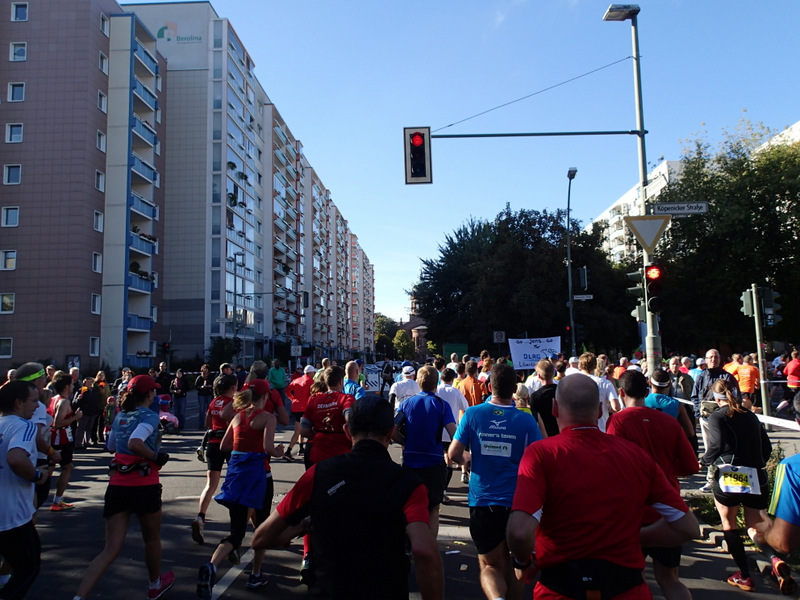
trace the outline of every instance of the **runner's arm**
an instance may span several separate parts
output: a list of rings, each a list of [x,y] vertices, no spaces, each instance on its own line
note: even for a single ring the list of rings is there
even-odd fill
[[[409,539],[414,560],[416,580],[423,600],[441,600],[443,596],[444,581],[442,561],[437,544],[429,525],[421,521],[410,522],[405,528]]]
[[[650,525],[641,528],[640,533],[640,539],[643,547],[671,547],[680,545],[700,536],[700,532],[699,525],[694,515],[691,511],[687,511],[683,516],[669,523],[666,518],[662,518]]]

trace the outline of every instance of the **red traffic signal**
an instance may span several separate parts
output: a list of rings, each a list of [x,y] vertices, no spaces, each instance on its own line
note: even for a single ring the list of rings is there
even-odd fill
[[[424,143],[424,137],[420,132],[416,132],[412,134],[411,139],[411,144],[414,146],[418,147],[423,145]]]
[[[405,169],[405,180],[407,184],[432,183],[430,136],[430,127],[413,127],[411,128],[404,128],[404,147]]]
[[[648,265],[645,270],[645,277],[647,281],[654,281],[660,279],[662,272],[661,267],[657,265]]]
[[[647,309],[652,313],[657,314],[662,312],[664,305],[662,297],[661,299],[662,277],[663,273],[661,267],[657,265],[646,265],[645,270],[646,291]]]

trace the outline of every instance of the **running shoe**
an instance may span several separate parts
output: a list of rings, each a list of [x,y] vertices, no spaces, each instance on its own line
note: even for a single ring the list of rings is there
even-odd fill
[[[731,576],[726,580],[730,584],[736,586],[745,591],[755,591],[755,586],[753,581],[751,577],[743,578],[741,572],[737,572]]]
[[[195,542],[199,544],[203,544],[204,542],[203,530],[204,526],[204,521],[202,517],[198,515],[191,523],[192,534],[192,538]]]
[[[156,600],[162,597],[174,584],[174,573],[170,571],[161,574],[159,587],[148,590],[147,596],[148,600]]]
[[[231,565],[239,565],[241,561],[241,552],[240,548],[235,548],[228,554],[227,558]]]
[[[698,489],[699,492],[706,493],[711,493],[712,491],[712,483],[708,482]]]
[[[300,571],[300,583],[305,585],[309,585],[310,579],[310,567],[309,560],[306,556],[302,561]]]
[[[464,484],[468,484],[469,482],[469,475],[467,472],[463,472],[461,476],[461,482]]]
[[[246,586],[249,589],[256,589],[267,585],[269,581],[269,576],[263,572],[257,575],[255,574],[251,574],[248,579]]]
[[[59,503],[55,503],[51,505],[50,510],[55,512],[57,511],[68,510],[74,508],[74,505],[62,501]]]
[[[797,589],[796,582],[792,579],[790,568],[783,560],[776,556],[772,557],[772,572],[778,582],[781,593],[785,595],[794,595]]]
[[[203,600],[210,600],[215,582],[215,569],[212,563],[208,563],[199,568],[197,588],[197,597]]]
[[[291,463],[294,459],[291,453],[292,449],[290,446],[285,452],[282,458],[286,461]]]
[[[442,504],[444,505],[448,505],[451,503],[451,499],[447,494],[443,494]]]

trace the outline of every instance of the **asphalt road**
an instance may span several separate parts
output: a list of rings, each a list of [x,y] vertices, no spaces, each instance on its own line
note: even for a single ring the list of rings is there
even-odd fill
[[[74,510],[54,513],[45,508],[38,514],[38,525],[43,547],[43,570],[27,597],[31,599],[71,598],[86,566],[102,548],[104,540],[102,506],[107,477],[108,454],[98,449],[90,449],[76,455],[73,480],[64,499],[75,504]],[[190,429],[178,436],[165,436],[164,445],[172,458],[162,472],[164,506],[162,532],[164,570],[175,571],[176,582],[168,598],[195,598],[197,568],[208,560],[217,541],[227,534],[227,510],[213,502],[208,515],[205,546],[200,546],[191,540],[190,523],[197,511],[197,501],[205,480],[205,466],[197,461],[194,452],[202,435],[198,430]],[[445,598],[480,599],[484,597],[479,585],[477,556],[469,536],[466,488],[455,475],[448,491],[454,502],[442,508],[439,542],[445,569]],[[758,592],[746,593],[730,586],[724,580],[737,569],[730,556],[710,541],[701,540],[685,546],[680,575],[696,599],[715,599],[744,595],[755,599],[780,597],[772,577],[755,576]],[[266,587],[253,591],[245,589],[250,555],[246,555],[239,567],[222,566],[214,597],[249,600],[260,597],[274,599],[296,599],[304,597],[306,588],[300,584],[298,575],[302,546],[299,539],[288,548],[266,553],[265,568],[272,578]],[[93,591],[89,598],[146,598],[147,578],[143,562],[143,546],[137,523],[133,518],[124,550]],[[276,504],[303,472],[302,461],[275,460],[273,464]],[[772,434],[774,439],[781,439],[788,455],[800,451],[800,433],[783,431]],[[685,490],[694,490],[702,484],[702,478],[696,476],[683,482]],[[655,598],[662,598],[648,566],[646,575]],[[279,441],[288,442],[292,431],[283,427],[277,436]],[[400,450],[394,445],[390,452],[398,460]],[[198,422],[195,417],[189,421],[190,428]],[[752,552],[754,567],[759,554]],[[530,586],[523,597],[531,598]],[[192,397],[189,413],[195,405]]]

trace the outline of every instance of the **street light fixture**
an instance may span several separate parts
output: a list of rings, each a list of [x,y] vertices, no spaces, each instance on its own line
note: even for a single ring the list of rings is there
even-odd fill
[[[571,246],[570,210],[571,190],[571,184],[577,173],[577,168],[572,167],[568,169],[567,177],[569,181],[568,186],[567,208],[566,219],[566,235],[567,257],[568,285],[568,300],[567,304],[569,311],[570,334],[571,348],[571,356],[577,356],[575,332],[573,308],[572,273]]]
[[[637,135],[638,139],[638,162],[642,205],[647,216],[650,212],[647,195],[648,176],[645,143],[646,131],[644,127],[639,47],[638,36],[638,25],[637,18],[641,8],[637,5],[611,4],[603,16],[603,21],[624,21],[630,19],[632,32],[632,55],[634,66],[634,83]],[[655,327],[656,320],[654,315],[648,310],[646,314],[647,333],[645,342],[648,365],[648,372],[653,373],[661,364],[661,341]],[[649,252],[643,248],[642,253],[644,266],[650,264]]]

